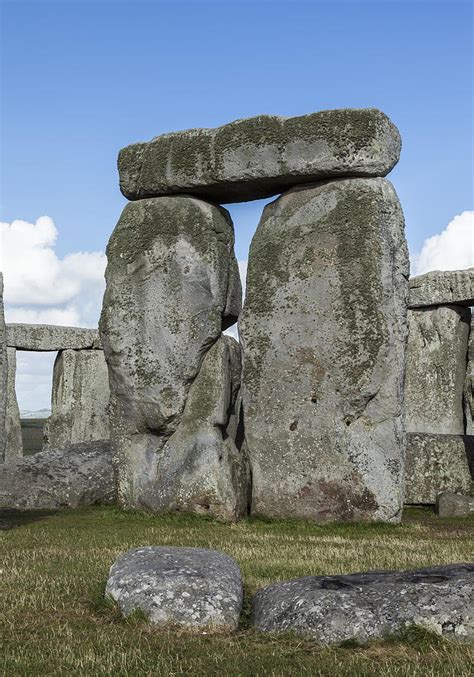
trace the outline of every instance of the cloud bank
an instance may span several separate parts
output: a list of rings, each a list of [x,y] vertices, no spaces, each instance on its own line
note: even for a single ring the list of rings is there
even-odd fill
[[[459,270],[474,266],[474,211],[465,211],[454,217],[443,231],[425,240],[419,254],[412,257],[412,277],[434,270]]]

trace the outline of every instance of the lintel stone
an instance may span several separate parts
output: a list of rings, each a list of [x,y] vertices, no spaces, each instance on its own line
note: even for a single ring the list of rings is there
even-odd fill
[[[101,349],[100,337],[97,329],[40,324],[18,324],[6,324],[7,346],[26,351],[56,351],[70,349],[78,350],[83,349]]]

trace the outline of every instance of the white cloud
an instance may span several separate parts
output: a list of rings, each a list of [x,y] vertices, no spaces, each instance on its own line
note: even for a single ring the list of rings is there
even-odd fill
[[[247,260],[239,260],[238,263],[239,272],[242,286],[243,298],[245,297],[245,291],[247,268]],[[238,327],[237,323],[227,329],[224,333],[232,337],[239,342]]]
[[[468,268],[474,266],[474,211],[466,211],[454,217],[442,232],[425,240],[420,253],[412,257],[412,277],[433,270],[454,270]]]

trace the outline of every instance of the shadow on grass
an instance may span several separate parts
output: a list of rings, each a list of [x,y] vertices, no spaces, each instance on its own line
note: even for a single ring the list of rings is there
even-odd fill
[[[34,522],[42,521],[48,517],[56,514],[58,511],[50,510],[39,510],[23,511],[11,509],[0,510],[0,531],[13,529]]]

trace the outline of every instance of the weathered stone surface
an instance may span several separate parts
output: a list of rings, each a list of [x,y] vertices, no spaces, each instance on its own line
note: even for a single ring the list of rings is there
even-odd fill
[[[59,352],[54,365],[52,389],[52,411],[44,429],[45,447],[61,448],[67,445],[98,440],[107,440],[110,436],[109,414],[108,409],[110,396],[107,365],[102,350],[90,350],[67,350]]]
[[[466,428],[465,431],[467,435],[474,435],[474,322],[472,314],[471,315],[469,339],[466,374],[464,389],[464,406],[465,424]]]
[[[473,455],[474,447],[474,437],[453,435],[411,433],[407,435],[407,448],[405,478],[405,504],[435,504],[437,495],[444,492],[463,493],[470,493],[472,484],[469,466],[469,458]]]
[[[68,349],[101,349],[99,334],[96,329],[39,324],[19,324],[7,324],[7,346],[26,351],[56,351]]]
[[[190,420],[185,408],[200,407],[191,399],[187,405],[191,384],[203,394],[214,369],[197,379],[206,354],[225,328],[234,323],[240,311],[241,301],[240,279],[233,249],[233,226],[227,211],[191,197],[166,197],[140,201],[126,206],[107,248],[108,262],[106,274],[107,285],[100,327],[110,377],[112,426],[111,435],[116,461],[120,501],[127,505],[155,510],[164,509],[168,501],[173,505],[201,505],[197,483],[191,488],[194,462],[198,478],[210,458],[216,473],[218,447],[224,456],[220,467],[223,475],[212,479],[213,491],[208,493],[209,483],[201,485],[201,497],[223,501],[225,492],[236,492],[226,484],[236,451],[225,440],[224,402],[228,402],[231,380],[216,367],[219,380],[203,398],[202,429]],[[211,421],[216,423],[207,460],[202,444],[210,433]],[[215,510],[232,513],[237,507],[227,505]],[[221,482],[226,486],[218,498],[217,487]],[[180,433],[175,437],[182,418],[186,419]],[[173,486],[181,491],[180,497],[174,494]],[[174,475],[165,477],[165,469]]]
[[[12,348],[7,348],[7,365],[8,369],[7,392],[6,417],[5,421],[6,435],[5,458],[6,462],[16,458],[20,458],[23,454],[23,448],[20,415],[16,394],[16,349]]]
[[[401,416],[405,342],[408,260],[402,211],[392,185],[384,179],[349,179],[291,191],[266,207],[250,248],[245,305],[239,331],[244,348],[243,401],[246,440],[252,471],[252,512],[269,516],[295,516],[322,520],[399,520],[402,502],[402,481],[405,440]]]
[[[442,518],[449,517],[462,517],[474,514],[474,497],[453,493],[446,492],[438,495],[436,499],[436,512],[438,516]]]
[[[114,486],[112,462],[108,443],[103,441],[72,445],[61,449],[45,451],[5,463],[0,465],[0,508],[11,508],[21,510],[72,508],[100,503],[111,503],[114,498]]]
[[[405,418],[407,432],[419,432],[449,434],[464,434],[463,392],[465,384],[470,315],[470,309],[455,306],[444,306],[436,308],[408,310],[409,330],[405,385]]]
[[[239,567],[231,557],[220,552],[198,548],[160,547],[142,547],[130,551],[121,556],[111,568],[106,587],[106,594],[116,601],[125,617],[140,609],[152,623],[159,625],[173,624],[190,629],[195,628],[218,631],[233,630],[237,627],[242,607],[243,593],[242,581]]]
[[[385,176],[399,160],[401,143],[399,132],[386,115],[375,109],[344,109],[318,112],[303,116],[289,118],[267,115],[238,120],[216,129],[195,129],[171,133],[156,137],[149,142],[133,144],[121,150],[118,162],[121,192],[129,199],[133,200],[146,197],[184,193],[196,195],[217,202],[236,202],[266,197],[280,193],[296,185],[329,178],[351,176]]]
[[[453,638],[470,639],[474,638],[474,564],[452,564],[402,572],[392,571],[368,572],[336,576],[311,576],[278,583],[258,591],[253,600],[253,622],[257,629],[266,632],[280,632],[289,631],[309,637],[323,644],[337,644],[350,639],[362,643],[398,632],[411,625],[421,626],[440,635]]]
[[[8,375],[7,346],[6,345],[6,331],[4,319],[3,288],[3,276],[0,271],[0,461],[4,461],[6,442],[6,419],[7,397]]]
[[[410,279],[409,306],[414,308],[425,306],[451,305],[466,306],[474,306],[474,268],[455,271],[433,271]]]

